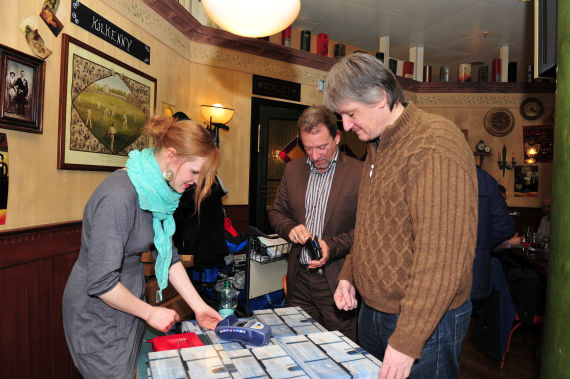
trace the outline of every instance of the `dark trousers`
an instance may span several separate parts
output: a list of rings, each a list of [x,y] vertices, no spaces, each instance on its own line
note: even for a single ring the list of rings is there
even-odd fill
[[[423,348],[420,359],[416,359],[413,365],[409,379],[436,379],[457,378],[459,370],[459,359],[464,339],[468,331],[472,307],[469,299],[463,304],[457,308],[446,312],[432,334],[426,342]],[[364,302],[361,306],[358,318],[358,336],[360,346],[379,359],[383,360],[388,341],[395,329],[399,315],[382,312],[369,307]]]
[[[287,302],[289,306],[299,306],[318,322],[328,330],[338,330],[352,340],[356,342],[356,322],[357,310],[347,312],[338,309],[334,303],[333,296],[329,288],[324,271],[323,269],[320,274],[316,272],[310,274],[299,267],[297,271],[295,283],[293,291],[289,290]]]

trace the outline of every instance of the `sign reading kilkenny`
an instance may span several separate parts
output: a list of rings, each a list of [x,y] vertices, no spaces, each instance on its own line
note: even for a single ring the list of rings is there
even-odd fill
[[[123,30],[103,17],[99,15],[86,6],[82,4],[77,0],[72,0],[71,21],[75,24],[79,26],[129,54],[150,65],[150,47]]]

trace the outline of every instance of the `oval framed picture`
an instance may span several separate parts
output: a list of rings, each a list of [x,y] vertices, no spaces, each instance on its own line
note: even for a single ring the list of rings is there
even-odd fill
[[[484,127],[486,131],[490,134],[494,136],[500,137],[508,135],[512,131],[514,127],[514,117],[513,113],[509,110],[505,108],[493,108],[486,113],[484,120]]]

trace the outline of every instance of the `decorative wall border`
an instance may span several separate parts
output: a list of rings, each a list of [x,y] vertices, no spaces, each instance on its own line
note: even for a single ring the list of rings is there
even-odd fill
[[[495,93],[486,93],[482,94],[476,93],[423,93],[415,93],[413,98],[407,97],[420,107],[424,108],[437,107],[511,107],[518,108],[523,100],[531,95],[528,93],[515,93],[511,94]],[[532,95],[542,100],[546,104],[554,101],[554,93],[550,94],[541,93]]]
[[[331,58],[257,39],[238,36],[225,31],[202,25],[176,0],[102,0],[108,5],[157,38],[183,56],[193,62],[245,72],[258,74],[315,86],[318,80],[324,80],[328,71],[336,61]],[[555,83],[425,83],[397,77],[403,89],[416,94],[431,93],[445,94],[470,93],[498,94],[493,101],[473,100],[471,96],[460,96],[451,102],[447,99],[438,96],[418,97],[418,103],[428,106],[437,104],[456,105],[493,105],[495,100],[514,105],[515,101],[498,95],[502,93],[555,93]]]
[[[0,233],[0,269],[21,264],[30,263],[39,260],[80,250],[82,221],[72,221],[70,222],[52,224],[26,228],[14,229]]]
[[[176,0],[146,0],[142,2],[138,0],[103,0],[103,2],[155,37],[191,62],[287,80],[299,82],[309,85],[316,86],[317,81],[326,79],[326,72],[335,63],[332,59],[303,51],[283,47],[267,41],[235,36],[227,32],[203,26],[181,5]],[[318,66],[320,69],[304,64],[307,60],[311,61],[313,66]]]

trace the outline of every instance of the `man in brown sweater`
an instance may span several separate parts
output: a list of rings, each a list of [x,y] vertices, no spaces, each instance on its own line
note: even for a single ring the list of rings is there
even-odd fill
[[[411,103],[404,103],[401,90],[393,74],[376,58],[364,53],[356,53],[341,60],[330,70],[324,94],[325,105],[342,116],[344,129],[354,131],[360,140],[368,142],[368,152],[359,192],[353,249],[346,259],[334,297],[339,310],[356,308],[355,288],[363,298],[358,320],[358,334],[359,344],[384,362],[378,378],[457,378],[459,357],[463,341],[468,329],[471,311],[470,294],[477,227],[477,179],[473,155],[461,131],[450,121],[442,117],[424,112]]]

